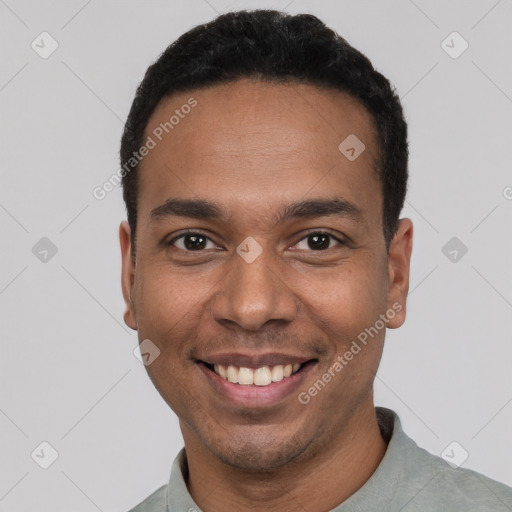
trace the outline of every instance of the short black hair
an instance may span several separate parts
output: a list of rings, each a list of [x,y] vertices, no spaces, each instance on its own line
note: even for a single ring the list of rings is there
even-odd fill
[[[120,148],[121,167],[127,169],[126,164],[141,147],[148,122],[159,102],[175,93],[248,78],[270,82],[287,83],[298,82],[345,92],[358,99],[372,116],[378,140],[378,173],[382,184],[383,202],[383,230],[387,248],[397,229],[399,218],[406,197],[408,174],[408,155],[407,126],[399,98],[389,81],[373,67],[369,59],[316,17],[309,14],[292,15],[274,10],[241,10],[222,14],[208,23],[194,27],[171,44],[147,70],[138,88],[125,125]],[[130,171],[122,173],[123,194],[132,235],[132,254],[135,255],[137,212],[137,163]]]

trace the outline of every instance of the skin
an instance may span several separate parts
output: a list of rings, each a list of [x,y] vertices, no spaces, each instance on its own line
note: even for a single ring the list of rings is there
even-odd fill
[[[371,477],[387,448],[378,428],[373,401],[373,383],[382,352],[386,328],[377,334],[306,406],[297,400],[298,391],[307,391],[349,348],[353,340],[395,304],[403,306],[386,327],[399,328],[405,319],[413,229],[410,219],[402,219],[388,252],[383,233],[381,184],[374,169],[377,141],[371,115],[350,95],[303,84],[276,85],[243,79],[229,84],[183,93],[162,100],[147,125],[146,136],[193,96],[199,103],[144,159],[139,169],[137,241],[135,264],[130,247],[130,226],[123,221],[119,231],[122,254],[122,288],[126,304],[125,321],[143,340],[149,338],[162,352],[146,369],[157,390],[178,416],[185,443],[189,470],[187,486],[198,506],[206,512],[226,510],[280,511],[330,510],[352,495]],[[273,406],[234,405],[212,387],[196,361],[213,353],[239,351],[255,354],[275,350],[315,360],[300,388]],[[293,218],[275,223],[282,205],[310,198],[348,200],[361,212],[358,220],[344,216]],[[149,212],[171,198],[206,199],[219,203],[228,214],[225,220],[178,217],[152,219]],[[354,162],[340,153],[337,145],[353,132],[367,147]],[[189,228],[209,237],[203,249],[187,250],[183,238],[165,247],[162,241],[170,241]],[[235,250],[249,236],[263,248],[255,262],[247,263]],[[328,247],[316,251],[309,243],[314,232],[330,230],[333,236]]]

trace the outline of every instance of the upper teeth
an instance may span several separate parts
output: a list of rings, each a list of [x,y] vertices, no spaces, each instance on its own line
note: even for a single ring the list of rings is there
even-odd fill
[[[255,369],[243,367],[239,367],[232,365],[227,366],[219,364],[214,364],[214,371],[222,378],[232,383],[237,383],[241,385],[251,385],[264,386],[268,385],[272,382],[278,382],[298,371],[301,365],[297,363],[287,365],[265,366]]]

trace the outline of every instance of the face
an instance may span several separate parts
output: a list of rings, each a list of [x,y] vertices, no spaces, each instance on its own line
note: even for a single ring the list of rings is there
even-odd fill
[[[139,341],[149,339],[161,353],[146,369],[155,386],[179,418],[186,445],[202,449],[233,467],[264,471],[311,457],[327,448],[345,430],[373,406],[372,387],[382,351],[385,329],[398,327],[404,322],[412,231],[411,222],[404,218],[388,252],[383,235],[381,185],[375,170],[377,140],[370,115],[353,98],[341,92],[322,90],[309,85],[274,85],[242,80],[230,84],[177,94],[162,101],[148,123],[146,133],[156,144],[140,163],[139,176],[136,264],[131,261],[129,224],[121,223],[120,234],[123,262],[123,291],[127,307],[124,321],[138,331]],[[358,147],[343,154],[337,146],[352,133],[366,146],[357,159]],[[167,132],[161,128],[174,115],[180,118]]]

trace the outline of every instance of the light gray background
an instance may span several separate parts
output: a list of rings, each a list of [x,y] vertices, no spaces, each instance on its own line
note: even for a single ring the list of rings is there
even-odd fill
[[[152,386],[143,365],[132,355],[138,339],[124,324],[117,227],[125,215],[119,187],[100,202],[91,193],[117,170],[119,139],[136,88],[147,66],[181,33],[227,9],[266,7],[314,13],[370,57],[375,66],[392,80],[401,96],[410,128],[410,189],[404,214],[415,221],[415,239],[407,323],[400,330],[388,331],[385,353],[376,383],[377,403],[397,410],[409,436],[437,455],[455,440],[470,454],[464,465],[512,486],[512,392],[510,373],[512,354],[512,240],[512,176],[510,163],[512,100],[512,1],[376,1],[230,1],[224,0],[156,1],[50,1],[0,0],[0,130],[1,152],[0,224],[2,236],[0,266],[1,357],[0,362],[0,510],[11,512],[126,511],[168,480],[171,463],[182,444],[176,418]],[[51,444],[60,456],[47,470],[41,468],[30,456],[43,440]],[[460,58],[452,59],[440,45],[455,30],[470,44]],[[30,46],[46,30],[60,45],[48,59],[41,58]],[[32,252],[33,245],[46,236],[59,248],[57,254],[44,264]],[[468,253],[454,263],[440,249],[455,235],[468,247]]]

